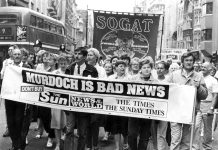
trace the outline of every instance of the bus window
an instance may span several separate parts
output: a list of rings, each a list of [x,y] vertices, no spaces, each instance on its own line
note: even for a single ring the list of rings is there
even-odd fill
[[[62,34],[62,28],[59,26],[57,26],[57,32],[60,34]]]
[[[44,29],[49,31],[50,30],[49,25],[50,24],[46,21],[44,21]]]
[[[51,32],[54,32],[55,34],[56,30],[56,26],[53,24],[51,24]]]
[[[36,17],[36,27],[41,28],[43,28],[43,19],[42,19],[38,17]]]
[[[30,23],[32,26],[36,26],[36,17],[32,15],[31,16]]]
[[[0,24],[9,24],[13,23],[13,24],[17,23],[17,16],[13,14],[0,14]]]

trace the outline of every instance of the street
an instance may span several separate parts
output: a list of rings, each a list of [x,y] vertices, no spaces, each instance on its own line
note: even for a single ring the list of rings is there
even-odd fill
[[[36,128],[36,124],[35,122],[31,123],[31,124],[29,132],[28,137],[29,144],[27,145],[26,150],[53,150],[55,147],[55,143],[52,148],[46,148],[47,136],[45,132],[44,133],[41,139],[37,139],[35,138],[36,134],[36,132],[34,129]],[[2,136],[5,131],[6,124],[5,115],[5,111],[4,104],[2,101],[0,108],[0,119],[1,117],[0,124],[0,150],[8,150],[11,146],[11,139],[8,137],[5,138],[3,137]],[[101,149],[102,150],[113,150],[114,146],[114,142],[113,139],[110,139],[106,142],[99,141],[99,145]],[[213,144],[213,149],[216,150],[218,149],[218,130],[216,130],[214,139]],[[101,129],[100,128],[99,138],[101,139],[103,134],[103,130]],[[76,141],[75,142],[76,144]],[[76,145],[75,146],[76,148]]]
[[[45,132],[44,133],[41,139],[36,139],[35,137],[36,135],[36,131],[34,129],[36,128],[36,124],[35,122],[31,123],[31,124],[29,132],[28,137],[29,144],[27,145],[26,150],[52,150],[56,147],[55,146],[54,144],[52,148],[46,148],[47,136]],[[7,149],[11,148],[11,141],[10,137],[5,137],[7,138],[2,137],[2,136],[5,131],[6,123],[5,116],[5,112],[4,103],[2,102],[0,106],[0,150],[9,150]],[[110,140],[106,142],[100,142],[100,147],[102,147],[102,150],[109,150],[113,149],[114,143],[113,145],[113,140]],[[102,136],[102,129],[100,133],[99,134],[101,138]]]

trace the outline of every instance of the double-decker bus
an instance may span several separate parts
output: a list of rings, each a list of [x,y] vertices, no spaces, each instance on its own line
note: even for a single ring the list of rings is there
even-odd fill
[[[65,28],[63,23],[59,21],[45,15],[39,13],[27,8],[21,7],[15,7],[9,6],[11,7],[0,7],[0,63],[6,58],[9,45],[14,44],[18,45],[20,47],[24,47],[28,50],[33,52],[33,46],[35,42],[35,41],[39,39],[42,43],[42,49],[44,49],[50,51],[56,54],[59,50],[60,45],[65,43]],[[1,64],[0,64],[0,68],[1,68]]]

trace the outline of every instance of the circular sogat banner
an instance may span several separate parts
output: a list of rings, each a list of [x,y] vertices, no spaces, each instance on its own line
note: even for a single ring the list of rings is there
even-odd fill
[[[112,55],[111,56],[115,55],[120,57],[122,55],[127,55],[131,58],[138,56],[146,56],[149,50],[149,44],[147,39],[143,34],[135,32],[125,31],[127,32],[120,30],[115,30],[109,32],[102,37],[100,44],[102,53],[106,56]]]
[[[160,15],[152,15],[123,13],[105,12],[94,11],[94,30],[93,43],[93,47],[98,49],[104,58],[106,58],[109,56],[115,56],[113,55],[120,56],[126,54],[132,58],[135,57],[141,58],[147,56],[151,56],[154,60],[156,53],[156,46],[159,21]]]

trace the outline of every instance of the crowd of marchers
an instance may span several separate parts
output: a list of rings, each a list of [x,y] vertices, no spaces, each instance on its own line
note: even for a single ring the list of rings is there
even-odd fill
[[[201,64],[195,62],[195,58],[193,54],[189,52],[182,55],[180,63],[172,63],[172,60],[164,61],[154,61],[151,56],[147,56],[142,59],[136,57],[131,58],[127,55],[117,56],[113,56],[103,59],[98,50],[94,48],[80,47],[74,50],[74,54],[71,55],[61,51],[60,54],[54,54],[48,51],[42,49],[42,44],[39,40],[34,46],[35,53],[30,53],[27,49],[18,47],[17,45],[11,45],[8,50],[9,58],[4,60],[1,72],[1,77],[4,81],[4,75],[6,67],[11,65],[33,69],[43,72],[51,72],[57,74],[66,74],[74,76],[78,76],[89,77],[114,81],[129,81],[153,84],[170,83],[174,83],[182,85],[188,85],[196,87],[196,96],[195,117],[196,121],[193,136],[193,140],[192,149],[199,150],[201,146],[208,150],[212,149],[213,132],[216,128],[216,124],[213,126],[214,115],[214,109],[216,108],[217,96],[217,82],[218,74],[215,67],[209,62],[205,62]],[[86,113],[67,111],[22,103],[5,99],[5,107],[7,124],[6,131],[3,136],[10,136],[12,143],[10,150],[24,150],[28,142],[27,136],[31,122],[36,121],[37,125],[36,131],[37,133],[35,138],[40,139],[45,129],[48,137],[45,147],[51,147],[55,144],[55,150],[61,150],[60,145],[62,139],[64,150],[71,150],[75,149],[75,141],[77,141],[77,150],[97,150],[101,149],[99,142],[108,140],[109,138],[114,140],[114,150],[144,150],[148,149],[159,150],[186,150],[190,148],[191,134],[191,125],[179,123],[137,118]],[[99,128],[104,127],[104,137],[99,140]]]

